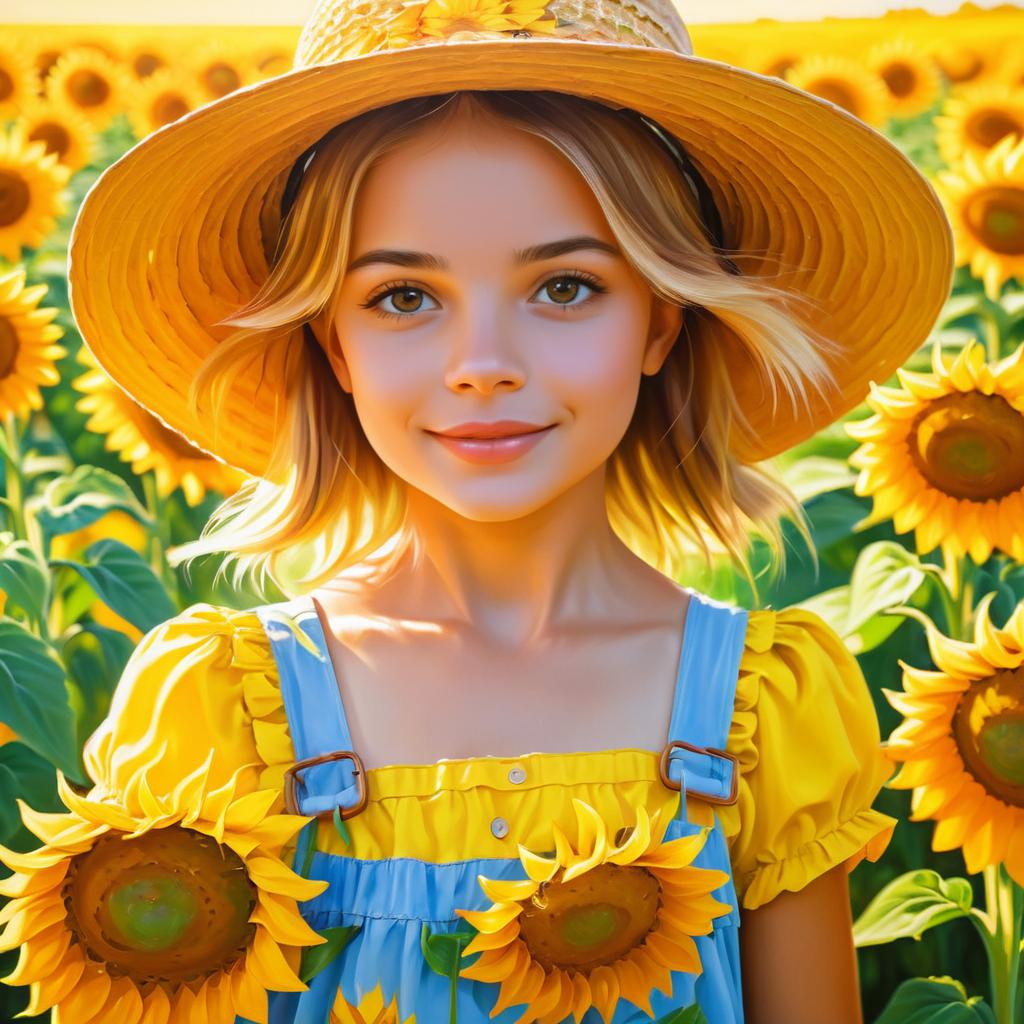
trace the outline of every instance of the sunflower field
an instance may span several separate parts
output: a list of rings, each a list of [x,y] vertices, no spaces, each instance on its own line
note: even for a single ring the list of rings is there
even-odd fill
[[[930,179],[953,225],[958,264],[952,293],[930,339],[890,381],[877,381],[862,406],[778,460],[778,468],[804,504],[813,547],[788,523],[786,572],[773,577],[764,544],[750,545],[758,592],[726,564],[695,563],[686,584],[746,607],[803,605],[824,617],[858,658],[872,690],[893,772],[875,807],[901,820],[882,858],[862,863],[850,879],[865,1021],[1001,1024],[1024,1021],[1024,327],[1024,47],[1024,12],[1010,5],[986,12],[968,4],[945,18],[910,10],[877,19],[691,26],[696,54],[776,76],[842,107],[893,140]],[[246,477],[195,448],[126,396],[93,360],[76,332],[67,294],[67,249],[77,207],[96,178],[136,142],[205,103],[289,69],[299,28],[5,26],[0,39],[0,713],[0,843],[16,856],[40,844],[22,822],[21,808],[57,813],[89,787],[80,750],[104,717],[127,659],[143,634],[197,601],[242,608],[284,596],[231,589],[208,558],[183,571],[168,566],[167,551],[197,536],[212,512]],[[51,1019],[48,1009],[76,979],[56,977],[30,997],[36,963],[60,949],[40,946],[31,962],[16,953],[27,931],[52,925],[0,910],[0,1019]],[[367,1020],[394,1021],[378,993]],[[3,904],[23,895],[3,879]],[[74,790],[57,791],[58,768]]]

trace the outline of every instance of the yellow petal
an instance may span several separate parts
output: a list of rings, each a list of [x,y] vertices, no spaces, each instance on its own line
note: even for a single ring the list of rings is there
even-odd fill
[[[290,968],[280,948],[264,927],[258,925],[252,944],[246,955],[247,966],[257,981],[269,991],[305,991],[309,989]]]
[[[305,946],[318,945],[328,941],[312,929],[299,913],[294,900],[261,890],[258,890],[257,903],[248,920],[263,925],[275,941],[282,945]]]
[[[250,879],[261,889],[304,901],[323,893],[329,886],[329,880],[307,879],[297,873],[280,860],[256,853],[246,859],[245,866]]]
[[[503,928],[520,914],[522,907],[516,903],[500,904],[485,910],[479,911],[456,909],[455,913],[462,917],[479,932],[493,933]]]

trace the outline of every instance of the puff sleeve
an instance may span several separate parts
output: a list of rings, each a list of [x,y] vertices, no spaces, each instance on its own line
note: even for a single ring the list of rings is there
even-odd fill
[[[729,843],[737,896],[743,908],[755,909],[785,890],[798,891],[840,862],[850,871],[863,859],[877,860],[887,847],[898,820],[872,808],[872,802],[895,768],[883,752],[874,704],[859,665],[833,630],[818,615],[800,608],[751,612],[740,667],[735,704],[726,749],[738,757],[740,770],[738,802],[720,808],[724,831]]]
[[[328,883],[304,879],[287,866],[284,852],[309,817],[284,814],[280,780],[290,753],[280,691],[267,639],[255,614],[198,604],[149,632],[140,640],[117,685],[107,717],[87,742],[83,759],[94,786],[85,793],[71,787],[58,771],[58,790],[68,813],[42,814],[18,800],[23,822],[44,845],[26,854],[0,847],[0,860],[15,873],[0,881],[0,894],[11,898],[0,912],[0,950],[21,947],[16,968],[4,982],[30,986],[29,1014],[58,1006],[61,1021],[132,1020],[144,1024],[200,1024],[242,1016],[266,1024],[269,992],[306,990],[298,975],[302,947],[324,942],[300,917],[296,903],[321,893]]]

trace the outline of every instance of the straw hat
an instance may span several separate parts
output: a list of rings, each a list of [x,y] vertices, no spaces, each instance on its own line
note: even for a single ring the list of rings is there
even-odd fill
[[[748,460],[766,458],[802,440],[862,401],[871,380],[884,380],[926,339],[950,290],[953,267],[952,231],[930,184],[889,140],[841,108],[771,77],[693,56],[688,32],[669,0],[549,0],[447,0],[320,0],[300,38],[293,70],[230,94],[147,136],[101,175],[82,204],[70,242],[71,307],[85,342],[103,368],[132,396],[198,447],[253,474],[264,473],[285,382],[283,362],[270,362],[239,378],[214,442],[209,415],[195,419],[186,408],[188,386],[199,364],[232,329],[210,326],[249,300],[266,278],[281,219],[281,198],[296,158],[336,124],[368,110],[407,98],[464,89],[541,89],[573,93],[644,114],[680,141],[709,189],[721,221],[722,241],[743,273],[771,272],[775,283],[811,297],[821,310],[813,326],[840,346],[831,360],[840,389],[824,398],[813,394],[810,414],[799,417],[783,402],[775,412],[757,369],[737,348],[732,374],[758,442],[736,454]]]

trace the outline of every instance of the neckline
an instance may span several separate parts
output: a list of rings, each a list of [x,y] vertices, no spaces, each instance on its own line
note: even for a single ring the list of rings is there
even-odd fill
[[[510,755],[487,754],[453,758],[444,757],[430,762],[399,762],[365,768],[367,776],[380,777],[410,775],[426,778],[428,773],[434,773],[436,783],[443,776],[461,772],[497,771],[505,766],[524,762],[542,766],[561,762],[566,765],[581,768],[588,763],[587,759],[622,759],[624,754],[650,761],[655,779],[659,778],[658,761],[662,752],[637,747],[612,747],[598,750],[572,751],[533,751]],[[704,613],[708,610],[709,598],[690,587],[682,587],[689,596],[684,614],[680,635],[670,720],[667,726],[665,744],[669,742],[684,707],[683,693],[697,644],[692,642],[694,618],[703,622]],[[300,597],[303,606],[295,617],[307,617],[313,626],[313,641],[325,661],[326,669],[334,686],[346,725],[349,730],[340,681],[331,653],[320,603],[311,594]],[[353,749],[358,752],[353,739]]]

